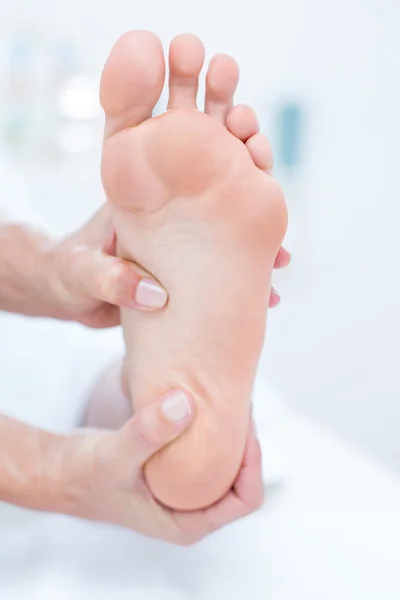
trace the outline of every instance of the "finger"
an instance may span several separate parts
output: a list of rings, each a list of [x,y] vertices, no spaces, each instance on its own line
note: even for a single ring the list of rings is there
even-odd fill
[[[281,247],[276,257],[274,265],[274,268],[278,269],[287,267],[290,264],[291,260],[291,255],[285,248]]]
[[[256,436],[253,421],[250,426],[244,455],[241,468],[232,490],[218,503],[205,512],[205,517],[209,524],[210,531],[213,531],[229,523],[255,511],[261,507],[264,497],[264,488],[262,478],[262,464],[261,449]]]
[[[144,271],[138,266],[133,263],[111,256],[98,250],[93,250],[87,247],[83,246],[74,249],[70,254],[67,265],[67,277],[76,294],[94,299],[123,308],[132,308],[147,310],[156,310],[164,307],[168,298],[167,292],[157,281],[149,276],[144,275]]]
[[[276,307],[280,302],[281,300],[279,293],[273,288],[271,288],[270,298],[269,303],[269,307],[272,308]]]
[[[208,535],[224,527],[241,518],[247,514],[242,504],[236,495],[231,491],[222,499],[217,503],[208,508],[196,511],[182,512],[172,511],[172,515],[177,525],[180,532],[180,542],[184,545],[189,545],[199,541]]]
[[[264,497],[264,489],[262,477],[262,454],[260,445],[257,438],[254,424],[252,421],[250,427],[241,469],[235,483],[233,491],[242,504],[246,511],[246,514],[254,511],[261,507]]]
[[[130,461],[133,457],[134,466],[141,468],[153,455],[182,434],[189,426],[195,416],[195,404],[193,398],[186,392],[176,390],[170,392],[160,399],[152,403],[140,411],[120,430],[114,434],[115,438],[114,454],[119,455],[123,461],[126,456]]]
[[[82,313],[79,317],[79,322],[87,327],[95,329],[101,329],[117,327],[121,324],[120,311],[118,307],[107,304],[103,304],[93,313],[90,312],[86,315]]]

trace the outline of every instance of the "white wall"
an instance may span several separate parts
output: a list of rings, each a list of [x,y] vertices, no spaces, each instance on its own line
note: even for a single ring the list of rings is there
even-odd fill
[[[150,28],[167,41],[178,32],[191,31],[205,39],[209,55],[219,50],[234,53],[242,68],[242,80],[237,99],[254,104],[268,133],[270,126],[269,112],[281,97],[294,95],[305,99],[308,107],[308,123],[303,170],[295,188],[288,186],[292,225],[288,236],[294,253],[293,269],[276,278],[283,295],[282,306],[271,315],[265,365],[270,378],[282,387],[290,403],[333,428],[400,470],[400,384],[398,375],[400,351],[400,299],[398,223],[400,219],[400,186],[398,172],[400,129],[400,87],[397,79],[400,67],[399,4],[390,0],[339,0],[329,3],[316,0],[247,0],[244,4],[219,0],[196,3],[178,0],[137,3],[126,1],[70,0],[62,4],[47,0],[15,0],[2,10],[2,27],[5,32],[18,21],[35,23],[42,28],[74,34],[88,52],[91,66],[97,77],[110,46],[120,33],[130,28]],[[95,205],[101,193],[96,164],[92,162],[34,180],[33,196],[56,226],[74,224]]]
[[[305,175],[306,189],[304,200],[308,205],[305,218],[311,238],[309,263],[310,275],[302,294],[305,301],[297,297],[301,311],[288,299],[270,330],[280,351],[270,347],[269,368],[272,377],[279,372],[279,379],[289,392],[293,403],[324,421],[400,469],[400,384],[398,375],[400,354],[400,285],[398,264],[400,259],[399,228],[400,207],[399,158],[400,121],[398,110],[400,103],[400,87],[397,76],[400,66],[399,5],[384,17],[385,4],[369,3],[371,9],[356,9],[356,3],[350,2],[342,12],[337,4],[325,22],[322,15],[327,6],[320,7],[320,14],[314,11],[314,20],[308,36],[309,64],[314,71],[307,84],[313,90],[312,135],[310,161]],[[281,369],[286,356],[287,369]]]

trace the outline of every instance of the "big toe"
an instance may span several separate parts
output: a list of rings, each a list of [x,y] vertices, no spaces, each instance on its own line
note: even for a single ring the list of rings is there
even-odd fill
[[[189,34],[182,34],[174,38],[171,43],[169,53],[169,67],[170,71],[169,82],[169,96],[168,109],[179,108],[196,108],[197,104],[198,80],[204,62],[205,54],[204,46],[200,39],[193,35]]]
[[[100,101],[106,115],[106,133],[110,134],[127,127],[138,125],[151,116],[153,110],[161,94],[165,76],[165,63],[162,45],[157,36],[147,31],[132,31],[122,36],[115,44],[105,65],[101,79],[100,92]]]

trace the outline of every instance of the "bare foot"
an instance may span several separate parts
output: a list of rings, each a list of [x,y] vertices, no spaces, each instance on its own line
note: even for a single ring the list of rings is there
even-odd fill
[[[133,32],[122,37],[114,48],[104,70],[101,87],[101,101],[107,117],[102,166],[103,185],[113,209],[120,257],[133,259],[159,279],[170,294],[166,310],[151,315],[121,311],[128,355],[129,385],[136,409],[171,389],[184,388],[195,397],[198,409],[196,422],[180,439],[154,457],[146,466],[146,476],[152,492],[162,503],[177,509],[194,509],[210,505],[225,494],[233,482],[241,464],[249,422],[252,387],[264,337],[272,268],[286,230],[287,216],[282,192],[276,182],[258,167],[256,145],[248,131],[229,133],[235,130],[235,110],[231,111],[232,97],[238,78],[236,63],[228,57],[217,57],[210,66],[206,97],[206,115],[195,110],[198,79],[204,58],[204,49],[197,37],[186,35],[175,38],[170,47],[170,110],[159,117],[149,119],[163,87],[165,68],[162,46],[155,36],[147,32]],[[246,138],[247,147],[236,137]]]

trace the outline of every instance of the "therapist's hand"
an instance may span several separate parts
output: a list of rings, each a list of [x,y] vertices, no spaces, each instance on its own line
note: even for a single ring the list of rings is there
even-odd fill
[[[148,310],[155,310],[163,308],[167,301],[167,294],[163,287],[150,275],[136,264],[115,257],[115,237],[108,205],[104,205],[93,218],[80,229],[59,243],[51,246],[47,252],[48,271],[52,279],[51,289],[55,304],[54,314],[65,320],[73,320],[94,328],[104,328],[119,325],[119,307],[126,308]]]
[[[165,289],[138,265],[115,257],[115,235],[113,230],[109,206],[106,204],[94,217],[79,230],[60,243],[52,246],[48,254],[53,283],[52,288],[57,307],[55,314],[64,319],[77,321],[91,327],[100,328],[111,327],[119,324],[120,318],[119,307],[126,308],[148,310],[156,310],[164,307],[168,298]],[[276,258],[274,267],[279,269],[287,266],[290,261],[290,254],[282,247]],[[275,307],[280,301],[279,294],[272,287],[270,299],[270,308]]]
[[[146,535],[181,545],[193,544],[214,531],[258,509],[263,503],[263,487],[261,473],[261,451],[255,436],[253,426],[250,427],[246,449],[241,469],[236,481],[230,492],[219,502],[208,509],[191,512],[179,512],[170,510],[160,505],[153,497],[146,484],[143,474],[143,466],[151,456],[180,435],[189,427],[195,415],[194,401],[178,392],[174,400],[170,395],[155,402],[139,412],[117,432],[84,430],[66,439],[60,460],[55,459],[57,477],[60,473],[59,464],[63,465],[61,487],[67,491],[61,512],[66,512],[75,516],[116,524]]]

